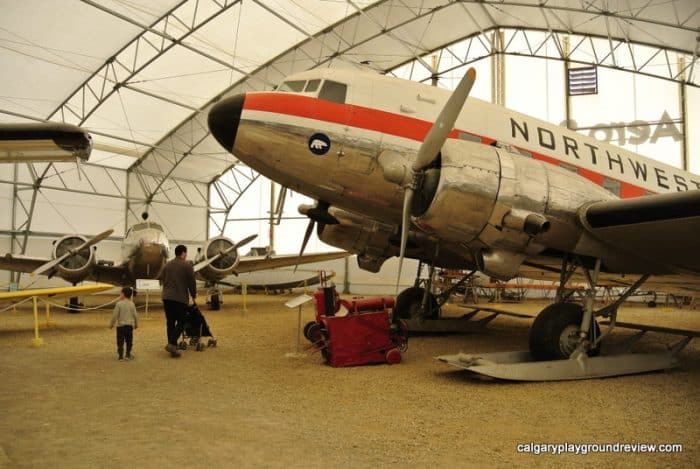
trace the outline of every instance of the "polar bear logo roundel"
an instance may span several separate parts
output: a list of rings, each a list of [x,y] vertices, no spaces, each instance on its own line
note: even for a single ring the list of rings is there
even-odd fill
[[[329,137],[322,133],[315,133],[309,138],[308,145],[310,151],[316,155],[320,156],[325,154],[329,151],[331,144]]]

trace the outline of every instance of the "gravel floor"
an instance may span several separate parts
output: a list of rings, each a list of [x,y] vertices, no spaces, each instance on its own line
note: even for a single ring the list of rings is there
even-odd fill
[[[249,296],[245,312],[240,296],[227,296],[221,312],[204,311],[219,346],[202,352],[187,351],[181,359],[172,359],[164,352],[165,328],[161,307],[153,304],[135,334],[135,361],[116,361],[114,331],[107,329],[111,311],[101,310],[72,315],[56,310],[51,319],[57,324],[47,329],[41,321],[42,348],[30,347],[33,334],[31,311],[23,306],[0,316],[0,467],[7,467],[246,467],[510,467],[517,465],[548,467],[591,465],[599,467],[699,467],[700,342],[696,339],[682,354],[683,367],[668,372],[586,381],[547,383],[515,383],[480,380],[431,358],[445,353],[519,350],[526,348],[529,320],[503,317],[476,333],[411,337],[402,364],[336,368],[326,366],[318,352],[290,358],[297,349],[297,311],[285,308],[283,303],[297,295]],[[680,443],[683,453],[611,453],[540,455],[518,453],[518,444]],[[700,312],[625,307],[619,319],[700,330]],[[656,350],[673,337],[657,335],[644,339],[637,348],[642,351]],[[500,306],[534,315],[544,304],[528,303]],[[314,317],[309,304],[302,311],[302,324]],[[632,332],[616,331],[612,340],[617,343]],[[455,316],[463,311],[451,305],[446,312]],[[105,297],[92,297],[89,304],[105,301]]]

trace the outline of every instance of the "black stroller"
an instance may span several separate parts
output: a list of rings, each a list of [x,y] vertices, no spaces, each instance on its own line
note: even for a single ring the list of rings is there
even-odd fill
[[[182,350],[186,350],[188,345],[187,340],[189,338],[189,346],[194,347],[196,351],[203,351],[206,345],[200,340],[204,337],[209,337],[206,347],[216,347],[217,341],[212,334],[204,316],[196,304],[188,306],[185,321],[185,325],[182,336],[182,341],[179,341],[178,348]]]

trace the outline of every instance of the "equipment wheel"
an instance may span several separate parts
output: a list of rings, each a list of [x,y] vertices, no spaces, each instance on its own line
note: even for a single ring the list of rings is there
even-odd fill
[[[408,328],[404,320],[399,319],[390,325],[391,340],[395,347],[401,352],[407,351],[408,345],[408,339],[409,333]]]
[[[574,303],[564,303],[560,302],[549,305],[538,314],[530,329],[529,342],[530,352],[535,360],[552,360],[569,358],[578,345],[580,327],[584,312],[581,305]],[[597,323],[593,318],[592,326],[589,330],[589,338],[591,342],[600,335],[600,329]],[[600,343],[594,348],[588,351],[588,356],[597,356],[600,352]]]
[[[185,350],[187,349],[187,345],[186,341],[182,340],[183,341],[179,342],[178,347],[180,350]]]
[[[325,330],[321,324],[315,322],[309,326],[307,339],[313,344],[317,347],[324,347],[325,343]]]
[[[396,364],[400,363],[402,358],[401,353],[397,348],[393,348],[389,350],[388,350],[385,355],[385,359],[388,364]]]
[[[209,308],[211,310],[220,310],[221,299],[220,295],[217,291],[216,293],[212,294],[210,301]]]
[[[207,343],[207,346],[212,348],[217,346],[217,340],[215,339],[209,339]]]
[[[397,296],[394,309],[394,317],[402,319],[421,319],[420,310],[425,289],[421,287],[412,287],[403,291]],[[422,319],[434,319],[438,318],[440,310],[434,295],[429,294],[428,299],[427,311],[423,314]]]
[[[306,339],[313,342],[310,337],[309,334],[309,329],[318,323],[314,321],[311,321],[306,323],[303,329],[303,334]]]

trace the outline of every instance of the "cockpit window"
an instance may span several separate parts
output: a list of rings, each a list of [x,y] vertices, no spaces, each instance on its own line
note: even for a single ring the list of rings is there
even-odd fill
[[[326,80],[323,85],[319,94],[319,98],[329,101],[343,104],[345,102],[347,90],[347,85],[340,83],[334,81]]]
[[[304,92],[313,92],[317,91],[321,81],[320,79],[316,79],[312,80],[309,80],[304,90]]]
[[[285,92],[302,92],[306,84],[306,80],[294,80],[290,81],[286,81],[280,86],[279,90]]]
[[[146,229],[151,228],[157,229],[162,231],[162,227],[158,224],[153,222],[143,222],[145,223],[140,223],[133,226],[132,229],[138,231]]]

